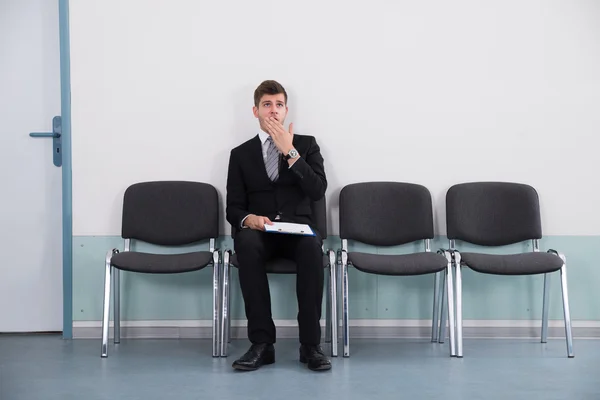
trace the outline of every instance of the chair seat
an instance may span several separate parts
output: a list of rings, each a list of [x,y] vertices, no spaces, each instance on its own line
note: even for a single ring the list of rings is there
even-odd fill
[[[295,262],[288,259],[282,258],[275,258],[266,262],[266,269],[267,273],[292,274],[296,273],[297,266]],[[230,259],[230,264],[237,268],[237,255],[233,254]],[[323,255],[323,265],[326,269],[329,265],[329,259],[327,255]]]
[[[213,255],[210,251],[206,251],[176,254],[153,254],[129,251],[131,252],[123,252],[115,254],[111,259],[111,265],[121,270],[144,273],[160,274],[179,273],[194,271],[199,270],[212,263]]]
[[[561,258],[551,253],[537,252],[505,255],[498,255],[475,253],[460,253],[461,257],[461,264],[466,266],[478,272],[490,274],[503,275],[529,275],[547,273],[557,271],[562,267],[563,263]]]
[[[446,258],[440,254],[428,252],[417,253],[402,255],[385,255],[354,252],[348,252],[348,261],[357,269],[364,272],[382,275],[393,275],[398,276],[407,275],[418,275],[434,273],[444,270],[447,266],[448,262]]]

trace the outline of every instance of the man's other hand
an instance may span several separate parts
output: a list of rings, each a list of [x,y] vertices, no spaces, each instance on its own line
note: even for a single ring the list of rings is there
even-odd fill
[[[273,225],[273,223],[268,217],[253,215],[255,214],[250,214],[244,221],[244,226],[254,230],[259,230],[264,231],[265,229],[265,224],[272,225]]]

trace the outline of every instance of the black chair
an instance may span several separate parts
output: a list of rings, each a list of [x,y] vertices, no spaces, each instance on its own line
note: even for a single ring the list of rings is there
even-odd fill
[[[323,268],[329,268],[329,281],[327,286],[326,309],[326,342],[331,342],[331,356],[337,356],[337,323],[332,323],[332,321],[337,321],[337,299],[335,257],[335,251],[329,250],[323,254]],[[227,346],[230,341],[231,320],[229,312],[230,308],[230,266],[237,267],[237,256],[230,250],[225,250],[223,255],[222,304],[221,308],[222,312],[221,335],[221,357],[227,357]],[[316,223],[316,227],[321,234],[324,241],[327,237],[326,201],[324,197],[320,200],[312,203],[312,212],[315,217]],[[276,258],[267,262],[266,269],[268,273],[285,274],[295,274],[297,267],[296,263],[290,260],[282,258]]]
[[[220,254],[214,245],[219,233],[218,194],[214,187],[205,183],[173,181],[136,183],[128,187],[124,194],[122,220],[122,236],[124,240],[124,253],[114,249],[107,251],[105,275],[101,357],[107,357],[108,345],[109,313],[111,289],[111,276],[114,276],[114,343],[120,343],[120,287],[119,270],[151,274],[173,274],[200,270],[210,265],[213,269],[213,325],[212,329],[213,357],[218,357],[219,319],[219,297],[220,283],[219,272]],[[203,241],[210,240],[210,250],[173,254],[153,254],[131,251],[131,240],[137,240],[156,245],[167,246],[183,246]]]
[[[395,276],[410,276],[428,274],[435,274],[435,286],[437,286],[439,275],[443,270],[446,281],[449,319],[451,325],[450,355],[455,356],[453,329],[453,290],[450,253],[444,250],[432,253],[430,247],[430,241],[434,236],[432,201],[429,190],[423,186],[409,183],[391,182],[364,182],[345,186],[340,193],[340,209],[339,213],[340,235],[342,242],[341,257],[344,357],[349,357],[349,332],[348,267],[353,266],[360,271],[371,274]],[[401,245],[424,240],[424,251],[412,254],[394,255],[383,255],[348,251],[348,239],[375,246],[388,246]],[[434,312],[432,320],[432,338],[436,332],[437,320],[437,288],[434,288]]]
[[[565,256],[553,250],[544,253],[539,251],[539,241],[542,237],[541,219],[538,194],[534,188],[524,184],[500,182],[475,182],[453,185],[446,194],[447,232],[456,271],[457,356],[462,358],[462,291],[461,268],[466,267],[480,273],[496,275],[525,275],[544,274],[544,285],[541,342],[545,343],[547,339],[548,313],[548,304],[550,273],[560,270],[568,358],[573,356],[571,323],[568,298]],[[487,247],[507,245],[532,240],[533,252],[504,255],[460,252],[454,248],[456,240]]]

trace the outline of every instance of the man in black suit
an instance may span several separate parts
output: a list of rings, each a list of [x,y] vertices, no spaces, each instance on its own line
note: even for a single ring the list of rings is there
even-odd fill
[[[292,123],[287,131],[283,126],[288,111],[286,91],[277,81],[263,81],[255,91],[253,112],[259,123],[260,129],[257,135],[231,151],[228,171],[227,186],[226,216],[234,231],[234,247],[238,260],[239,277],[248,323],[248,336],[252,345],[244,355],[233,363],[233,368],[240,370],[253,370],[275,361],[274,345],[276,338],[276,331],[271,312],[271,303],[265,262],[275,256],[289,258],[297,263],[296,293],[299,307],[298,318],[300,338],[300,361],[308,364],[309,369],[320,371],[331,369],[331,364],[320,346],[321,329],[320,324],[324,276],[321,233],[317,231],[310,202],[319,200],[324,196],[327,185],[322,155],[314,137],[293,134]],[[271,225],[273,221],[309,224],[316,236],[300,236],[265,232],[265,224]]]

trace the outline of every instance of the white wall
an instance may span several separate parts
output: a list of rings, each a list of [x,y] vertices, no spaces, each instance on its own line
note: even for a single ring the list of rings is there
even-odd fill
[[[224,198],[229,149],[254,135],[258,127],[251,113],[253,89],[264,79],[277,79],[288,89],[290,114],[287,122],[294,122],[297,132],[317,136],[325,158],[333,234],[338,233],[336,196],[343,185],[364,180],[391,180],[415,182],[429,186],[436,203],[437,233],[445,234],[444,193],[451,184],[470,180],[507,180],[533,184],[541,194],[545,235],[600,235],[600,168],[594,136],[600,129],[600,3],[595,1],[385,1],[262,1],[118,0],[70,1],[73,151],[73,207],[74,235],[119,235],[122,193],[129,184],[142,180],[185,179],[212,182]]]

